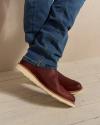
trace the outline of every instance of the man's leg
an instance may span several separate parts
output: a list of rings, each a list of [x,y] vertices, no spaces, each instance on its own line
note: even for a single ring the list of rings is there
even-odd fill
[[[85,0],[55,0],[51,6],[50,10],[49,15],[45,22],[38,33],[33,42],[33,38],[32,40],[32,44],[29,48],[26,54],[23,58],[24,59],[28,61],[34,65],[36,65],[42,67],[47,67],[56,69],[57,67],[57,63],[59,59],[62,55],[64,48],[68,38],[68,32],[70,28],[71,28],[74,23],[76,17]],[[33,15],[33,18],[34,20],[32,25],[31,22],[29,27],[35,30],[36,32],[35,26],[35,22],[37,26],[37,23],[35,18]],[[34,1],[36,0],[29,1],[33,2],[32,5],[35,6]],[[37,8],[37,11],[34,11],[34,14],[37,14],[38,10]],[[31,32],[33,30],[29,30],[33,35],[35,31]],[[31,16],[29,16],[30,20],[31,21],[32,21]],[[42,3],[41,6],[43,5]],[[32,14],[31,12],[30,14]],[[28,28],[28,25],[27,26]]]
[[[50,9],[51,6],[53,2],[53,0],[25,0],[24,11],[24,26],[25,36],[25,40],[29,45],[30,46],[34,40],[34,39],[36,35],[39,31],[42,26],[46,20],[48,16]]]
[[[45,91],[50,95],[60,101],[70,106],[74,107],[75,105],[75,98],[69,91],[72,91],[71,87],[72,89],[73,81],[70,87],[69,85],[70,79],[62,78],[60,74],[60,80],[59,77],[57,70],[56,71],[57,66],[57,62],[58,60],[62,55],[63,50],[65,46],[66,42],[68,38],[68,31],[72,26],[75,20],[75,18],[84,2],[84,0],[55,0],[50,9],[49,15],[48,16],[46,20],[40,28],[38,32],[34,32],[36,33],[36,34],[30,43],[30,45],[28,51],[21,61],[20,62],[17,67],[22,73],[32,81],[39,87],[43,89]],[[64,85],[61,84],[62,82],[66,82],[66,84],[68,80],[68,84]],[[29,39],[31,37],[28,37],[28,41]],[[67,89],[66,87],[66,85],[68,85]],[[32,26],[36,26],[34,25],[29,25]],[[71,89],[68,91],[66,90],[69,89]],[[31,32],[31,33],[35,33],[33,32]],[[33,31],[35,30],[30,30]],[[38,66],[33,66],[36,65]]]

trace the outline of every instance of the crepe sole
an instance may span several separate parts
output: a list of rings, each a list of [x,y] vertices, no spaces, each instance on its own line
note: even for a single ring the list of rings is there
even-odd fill
[[[25,77],[26,76],[28,78],[35,84],[46,92],[54,98],[63,103],[69,106],[74,107],[75,107],[75,104],[72,102],[58,95],[50,90],[42,84],[34,74],[32,74],[30,70],[29,70],[25,67],[20,64],[17,64],[16,69],[23,73]]]
[[[83,87],[81,90],[73,91],[69,91],[71,94],[76,95],[81,94],[83,91]]]

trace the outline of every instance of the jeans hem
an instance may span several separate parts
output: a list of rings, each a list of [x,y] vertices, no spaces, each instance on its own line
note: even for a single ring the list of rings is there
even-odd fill
[[[46,68],[53,69],[57,70],[57,66],[51,66],[47,64],[43,63],[44,61],[45,63],[44,59],[41,59],[41,61],[38,61],[34,60],[27,56],[24,56],[22,59],[28,62],[29,63],[30,63],[35,66],[40,67]]]

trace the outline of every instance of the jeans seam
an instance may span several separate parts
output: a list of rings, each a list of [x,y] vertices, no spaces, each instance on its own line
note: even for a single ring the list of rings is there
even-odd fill
[[[40,61],[34,61],[36,60],[33,61],[30,57],[26,56],[24,57],[28,59],[32,62],[37,64],[35,65],[38,65],[39,66],[42,62],[44,58],[43,56],[40,57],[43,57],[38,60]]]
[[[36,63],[30,58],[26,56],[22,59],[25,59],[27,62],[27,59],[30,60],[30,63],[36,66],[45,67],[46,68],[53,69],[57,69],[57,67],[50,67],[46,65],[41,65],[41,62],[42,62],[44,58],[42,57],[41,61],[39,63],[36,62]]]
[[[37,5],[36,0],[34,1],[34,5],[35,9],[34,7],[34,11],[33,14],[34,12],[33,21],[34,23],[36,15]],[[34,27],[32,27],[32,31],[34,31]]]

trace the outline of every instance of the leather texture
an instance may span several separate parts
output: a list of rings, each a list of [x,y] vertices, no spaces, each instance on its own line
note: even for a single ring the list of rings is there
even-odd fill
[[[83,87],[82,86],[80,82],[79,84],[79,82],[67,77],[58,71],[57,70],[58,74],[58,77],[60,82],[66,90],[70,91],[71,92],[81,91]]]
[[[31,73],[35,75],[42,84],[52,92],[67,100],[68,100],[73,103],[75,103],[75,97],[63,87],[60,83],[58,78],[58,74],[56,69],[53,69],[41,67],[35,66],[25,60],[21,60],[19,64],[20,64],[26,68],[30,71],[31,71]]]

